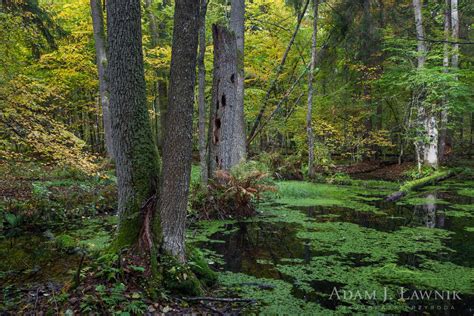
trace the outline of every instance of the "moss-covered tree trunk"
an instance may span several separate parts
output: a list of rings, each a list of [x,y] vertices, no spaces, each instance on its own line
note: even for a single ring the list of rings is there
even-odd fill
[[[109,54],[108,74],[112,120],[112,132],[116,166],[118,193],[118,209],[120,218],[117,237],[114,244],[117,249],[132,246],[139,251],[149,251],[157,248],[161,239],[160,220],[155,203],[158,193],[157,188],[159,172],[159,158],[152,134],[149,117],[147,110],[142,47],[140,0],[114,0],[107,3],[108,42]]]
[[[192,154],[194,97],[198,40],[198,23],[200,2],[195,0],[176,0],[175,4],[174,27],[170,76],[169,100],[163,150],[163,173],[161,191],[160,207],[162,219],[163,235],[163,249],[176,257],[181,261],[185,261],[185,232],[187,207],[190,179]]]

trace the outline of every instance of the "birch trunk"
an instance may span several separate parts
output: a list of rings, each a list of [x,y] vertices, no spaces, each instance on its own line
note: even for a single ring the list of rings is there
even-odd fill
[[[107,155],[112,159],[114,158],[112,135],[112,128],[109,95],[109,89],[106,76],[107,70],[107,60],[106,37],[104,27],[104,23],[103,10],[101,0],[91,0],[90,3],[93,26],[97,65],[99,80],[99,93],[103,119],[104,136]]]
[[[313,22],[312,44],[311,51],[311,60],[309,73],[308,80],[308,90],[307,111],[306,124],[308,144],[308,176],[313,179],[315,175],[314,156],[314,147],[315,143],[313,130],[312,127],[313,95],[314,91],[313,87],[314,75],[316,66],[317,54],[317,42],[318,22],[318,18],[319,0],[313,0],[313,15],[314,13]]]
[[[162,178],[160,207],[162,219],[163,239],[163,249],[176,257],[181,261],[185,261],[185,231],[192,156],[192,143],[194,100],[194,93],[196,74],[196,65],[198,38],[199,1],[191,0],[176,0],[175,5],[173,38],[170,77],[169,102],[163,149],[163,174]]]
[[[201,184],[204,189],[207,185],[208,181],[208,161],[207,154],[208,156],[206,128],[206,111],[205,92],[206,70],[204,62],[206,47],[206,17],[208,0],[202,0],[200,9],[199,28],[199,43],[198,66],[198,122],[199,144],[199,149],[201,173]]]
[[[459,31],[460,27],[459,23],[459,19],[458,0],[451,0],[451,14],[452,34],[452,38],[454,42],[458,42],[459,38]],[[456,70],[459,66],[459,44],[455,44],[453,45],[452,66]]]
[[[422,97],[417,103],[418,107],[418,126],[423,130],[415,147],[418,164],[420,166],[420,159],[423,159],[423,164],[436,168],[438,167],[438,134],[437,123],[432,109],[427,109]],[[414,10],[418,52],[417,65],[419,71],[423,70],[426,59],[427,51],[425,40],[422,15],[422,0],[413,0],[413,4]],[[423,96],[425,92],[421,91],[421,96]],[[426,88],[422,87],[421,89],[423,90]]]
[[[448,41],[450,37],[451,23],[451,0],[445,0],[444,28],[444,33],[445,41],[443,49],[443,63],[444,71],[446,74],[449,70],[450,62],[450,49]],[[445,153],[447,132],[448,116],[447,100],[445,98],[442,103],[441,116],[440,136],[439,143],[439,159],[441,162],[444,161]]]

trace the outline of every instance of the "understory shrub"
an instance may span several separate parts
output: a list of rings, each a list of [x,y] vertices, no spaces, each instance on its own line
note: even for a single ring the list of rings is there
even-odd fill
[[[272,153],[263,152],[258,156],[258,160],[267,166],[268,166],[270,172],[274,178],[282,180],[303,180],[304,176],[302,170],[302,158],[298,155],[286,155],[280,152],[270,152]]]
[[[195,186],[193,190],[191,201],[191,208],[196,211],[198,219],[212,219],[243,218],[253,216],[256,212],[255,206],[260,200],[264,192],[274,191],[275,189],[271,182],[268,172],[263,164],[252,161],[242,163],[235,167],[230,172],[221,170],[217,171],[206,188]]]

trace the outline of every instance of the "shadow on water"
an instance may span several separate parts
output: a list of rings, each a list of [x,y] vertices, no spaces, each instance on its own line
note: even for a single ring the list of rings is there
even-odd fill
[[[314,249],[314,245],[299,237],[297,233],[305,229],[311,231],[311,223],[350,223],[386,234],[391,234],[407,227],[431,229],[437,229],[450,232],[449,237],[440,241],[448,251],[403,251],[403,241],[400,245],[400,251],[396,253],[398,258],[393,265],[405,271],[424,271],[426,262],[437,262],[441,264],[451,264],[468,269],[474,267],[474,231],[465,229],[474,226],[474,217],[468,214],[452,215],[457,205],[473,205],[473,198],[458,195],[455,190],[444,189],[439,191],[433,190],[420,192],[410,200],[399,203],[389,203],[379,200],[370,202],[384,213],[357,211],[348,208],[320,206],[299,207],[291,206],[287,207],[290,211],[299,212],[307,219],[304,228],[301,223],[269,220],[246,221],[227,225],[224,230],[231,233],[217,232],[209,238],[221,241],[200,243],[200,246],[221,255],[224,262],[219,268],[220,270],[246,274],[254,277],[281,280],[292,284],[291,296],[309,302],[314,302],[329,310],[338,310],[343,306],[351,308],[351,302],[329,299],[329,295],[334,288],[344,288],[347,284],[330,280],[314,280],[305,283],[310,287],[302,288],[298,285],[298,278],[281,272],[278,266],[306,266],[310,274],[312,258],[320,258],[337,257],[338,262],[344,269],[336,273],[350,273],[351,269],[360,269],[355,271],[363,271],[377,266],[384,267],[383,263],[366,260],[367,255],[362,253],[346,253],[342,256],[338,256],[338,250],[330,251]],[[462,300],[455,300],[442,298],[416,299],[417,291],[430,291],[426,284],[404,284],[416,298],[394,306],[404,305],[403,311],[395,309],[393,313],[447,315],[474,315],[474,270],[468,270],[470,274],[460,276],[471,282],[472,286],[468,293],[461,293]],[[400,287],[397,282],[378,280],[381,286]],[[377,306],[361,300],[359,304],[375,307],[373,311],[377,312]],[[379,311],[391,313],[391,305]],[[341,236],[346,233],[341,230]],[[453,274],[453,278],[460,277]],[[348,235],[343,238],[352,238]]]

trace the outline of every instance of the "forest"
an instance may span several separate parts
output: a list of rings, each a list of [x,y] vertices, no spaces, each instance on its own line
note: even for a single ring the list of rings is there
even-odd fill
[[[474,315],[474,2],[467,0],[0,0],[0,315]]]

